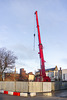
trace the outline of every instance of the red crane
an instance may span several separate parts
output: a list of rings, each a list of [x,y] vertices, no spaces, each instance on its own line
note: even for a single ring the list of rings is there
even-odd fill
[[[39,46],[38,44],[39,48],[39,53],[38,53],[40,57],[41,68],[40,71],[40,77],[35,79],[37,80],[36,81],[46,82],[46,81],[50,82],[51,80],[47,75],[46,77],[45,66],[45,62],[43,54],[43,46],[41,42],[41,39],[39,26],[38,18],[37,11],[35,13],[36,17],[36,21],[37,25],[38,34]]]

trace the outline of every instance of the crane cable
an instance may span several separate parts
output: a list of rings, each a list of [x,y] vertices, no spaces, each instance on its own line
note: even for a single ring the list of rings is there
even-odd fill
[[[34,46],[33,50],[35,51],[35,14],[34,17]]]

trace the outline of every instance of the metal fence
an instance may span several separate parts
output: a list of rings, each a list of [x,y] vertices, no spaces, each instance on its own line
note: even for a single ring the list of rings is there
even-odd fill
[[[12,81],[0,81],[0,90],[12,91],[23,92],[49,92],[57,90],[66,89],[67,89],[67,82],[28,82],[14,81],[16,82]]]

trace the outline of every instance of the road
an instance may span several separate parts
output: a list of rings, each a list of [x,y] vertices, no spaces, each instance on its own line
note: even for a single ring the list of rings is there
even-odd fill
[[[13,96],[4,94],[0,94],[0,100],[67,100],[67,90],[62,91],[60,93],[60,91],[53,93],[55,94],[51,97],[44,96],[40,96],[30,97],[31,96],[25,97],[17,96]]]
[[[54,96],[63,98],[67,98],[67,90],[62,90],[60,91],[55,91],[53,94]]]

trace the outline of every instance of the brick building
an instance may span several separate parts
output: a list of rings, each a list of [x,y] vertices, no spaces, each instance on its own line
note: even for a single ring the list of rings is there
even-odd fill
[[[17,73],[5,73],[4,77],[5,75],[4,81],[16,81],[14,80],[18,81],[20,77],[21,76]]]
[[[18,80],[23,81],[28,81],[28,75],[24,69],[25,68],[21,68],[20,71],[20,79]]]
[[[19,75],[17,72],[16,74],[16,70],[15,68],[15,72],[8,73],[4,73],[4,81],[16,81],[14,80],[19,81],[33,81],[34,79],[34,74],[32,72],[26,73],[26,72],[23,67],[22,69],[21,67]],[[0,75],[0,81],[2,81],[2,72]]]

